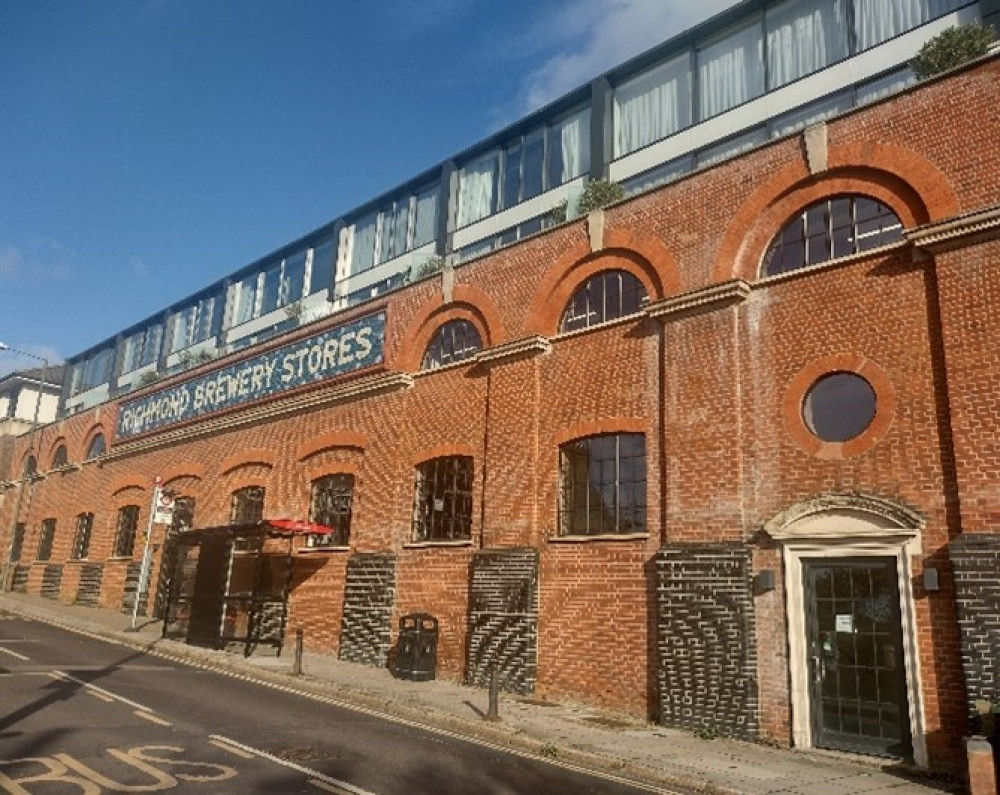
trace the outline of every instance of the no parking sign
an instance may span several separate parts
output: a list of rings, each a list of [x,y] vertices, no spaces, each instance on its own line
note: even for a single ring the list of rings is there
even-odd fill
[[[153,523],[172,523],[175,500],[174,496],[171,492],[158,488],[155,500]]]

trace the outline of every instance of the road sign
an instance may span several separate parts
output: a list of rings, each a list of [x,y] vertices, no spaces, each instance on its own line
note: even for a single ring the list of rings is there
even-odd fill
[[[171,523],[173,518],[175,499],[173,494],[163,489],[158,489],[155,501],[153,523]]]

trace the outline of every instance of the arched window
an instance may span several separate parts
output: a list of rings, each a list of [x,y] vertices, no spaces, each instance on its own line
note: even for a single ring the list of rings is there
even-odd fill
[[[354,483],[354,476],[350,474],[332,474],[317,479],[312,482],[310,508],[310,522],[331,528],[329,533],[320,535],[311,535],[307,537],[307,545],[311,547],[338,546],[347,546],[349,541]]]
[[[66,466],[68,463],[68,453],[65,445],[60,445],[56,450],[53,456],[51,468],[55,469]]]
[[[140,508],[136,504],[120,507],[118,514],[113,556],[119,558],[127,558],[133,556],[138,526]]]
[[[482,341],[479,333],[474,325],[467,320],[459,319],[446,323],[439,328],[427,348],[422,365],[423,370],[433,369],[470,358],[476,354],[482,347]]]
[[[91,442],[87,453],[86,460],[92,460],[104,454],[106,450],[106,444],[104,435],[102,433],[98,433]]]
[[[37,471],[37,458],[33,455],[29,455],[25,462],[23,474],[26,477],[31,477],[35,475]]]
[[[797,213],[773,240],[764,258],[762,271],[764,276],[771,276],[854,254],[901,240],[903,228],[899,219],[891,209],[876,200],[858,195],[835,197],[818,202]]]
[[[572,331],[590,327],[638,312],[642,303],[647,297],[647,292],[641,282],[633,274],[620,270],[610,270],[596,274],[585,282],[573,295],[564,311],[560,325],[560,332]]]

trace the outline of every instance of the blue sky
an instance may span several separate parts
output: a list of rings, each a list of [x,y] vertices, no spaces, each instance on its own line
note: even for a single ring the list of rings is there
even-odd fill
[[[731,0],[706,0],[696,4],[672,0],[270,0],[0,0],[0,342],[55,360],[76,353],[322,224],[481,139],[526,112],[731,4]],[[0,352],[0,373],[37,363]]]

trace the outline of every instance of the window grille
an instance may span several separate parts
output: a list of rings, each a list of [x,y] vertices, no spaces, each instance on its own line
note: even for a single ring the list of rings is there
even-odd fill
[[[482,348],[482,341],[479,333],[473,324],[469,321],[460,319],[448,322],[439,328],[428,346],[422,365],[422,369],[433,369],[471,358]]]
[[[114,550],[114,556],[122,558],[133,556],[139,516],[139,506],[131,505],[119,508]]]
[[[640,533],[646,532],[646,447],[644,434],[610,434],[577,439],[560,447],[560,498],[559,523],[561,535],[594,535]]]
[[[72,560],[80,560],[88,558],[94,517],[94,513],[82,513],[77,516],[76,529],[71,556]]]
[[[902,239],[903,228],[899,219],[890,208],[873,199],[859,195],[834,197],[813,204],[796,214],[774,239],[764,257],[763,272],[764,276],[773,276],[896,242]]]
[[[311,547],[340,546],[348,546],[352,513],[352,502],[355,476],[348,474],[337,474],[323,477],[313,481],[311,494],[310,515],[310,522],[332,528],[330,533],[319,535],[310,535],[307,539],[307,545]]]
[[[451,456],[433,459],[419,465],[416,471],[413,522],[414,540],[419,541],[471,539],[473,474],[474,470],[473,458],[468,456]]]
[[[48,561],[51,557],[56,527],[56,518],[49,518],[43,520],[41,524],[41,531],[37,553],[37,561]]]
[[[645,288],[635,276],[625,271],[613,270],[599,273],[587,280],[572,296],[563,314],[559,330],[565,332],[587,328],[638,312],[647,295]]]

